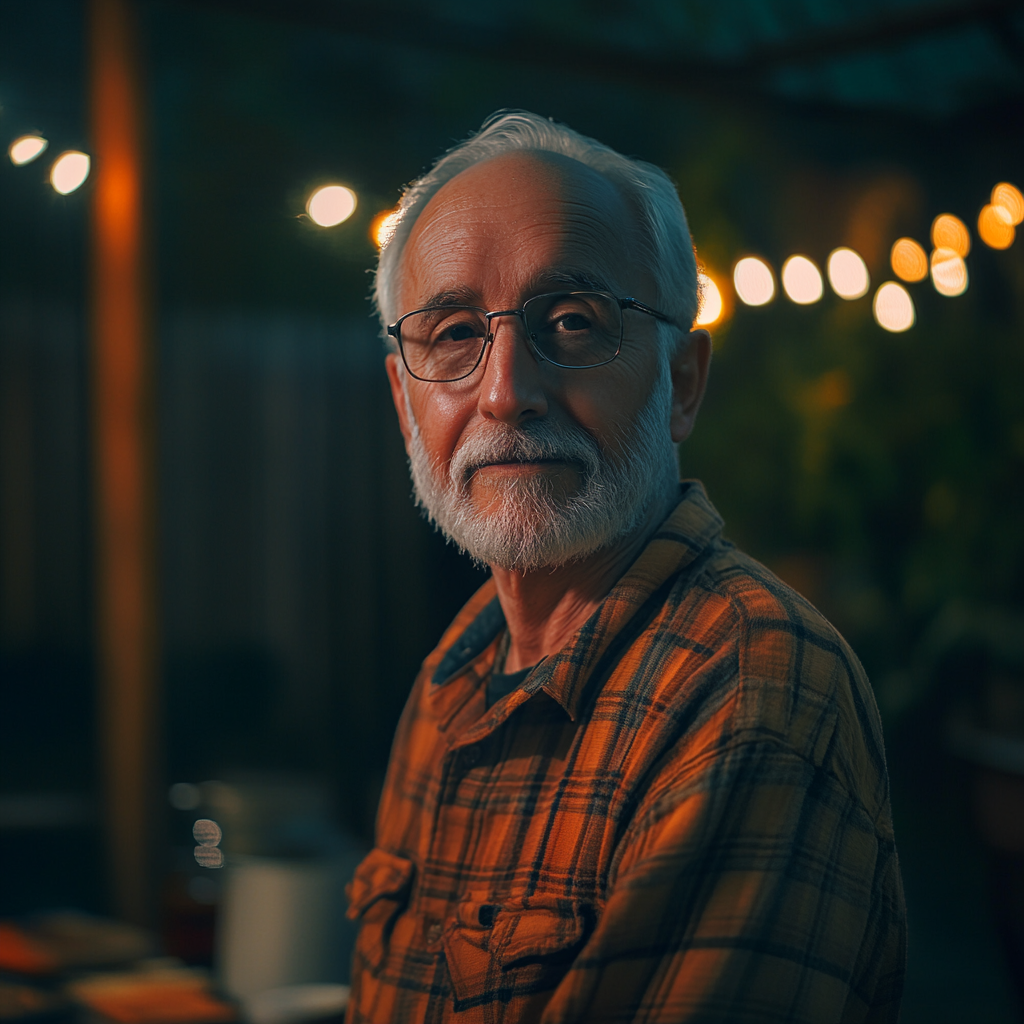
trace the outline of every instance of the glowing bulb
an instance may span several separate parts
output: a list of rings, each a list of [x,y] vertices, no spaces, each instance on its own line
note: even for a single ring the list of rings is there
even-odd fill
[[[932,244],[935,249],[951,249],[957,256],[966,257],[969,253],[971,244],[969,232],[965,224],[958,218],[951,214],[941,214],[932,222],[931,235]]]
[[[733,276],[734,287],[741,301],[750,306],[761,306],[771,301],[775,293],[775,284],[771,268],[767,263],[756,257],[746,257],[739,260],[735,266]]]
[[[856,251],[845,247],[835,249],[830,255],[827,264],[827,272],[830,284],[837,295],[848,300],[860,298],[867,293],[870,285],[870,276],[865,262]]]
[[[940,247],[933,251],[931,258],[931,274],[934,287],[940,294],[950,297],[958,296],[964,292],[968,285],[968,277],[967,268],[962,256],[950,248]]]
[[[51,169],[50,176],[51,185],[59,194],[66,195],[78,189],[89,176],[91,162],[89,156],[77,151],[67,151],[56,160]]]
[[[922,280],[928,275],[928,259],[924,249],[918,242],[908,237],[904,237],[897,240],[893,245],[890,256],[892,268],[895,274],[904,281],[914,283]]]
[[[356,208],[357,200],[355,193],[349,188],[339,185],[327,185],[314,191],[307,202],[307,214],[317,225],[324,227],[333,227],[349,218]]]
[[[998,207],[1003,207],[1010,216],[1010,224],[1014,226],[1021,224],[1024,219],[1024,194],[1012,184],[1004,182],[994,186],[991,195],[991,205]]]
[[[29,134],[15,139],[10,145],[8,151],[10,159],[14,165],[19,166],[30,163],[42,154],[48,146],[48,141],[40,136]]]
[[[397,209],[383,211],[377,215],[371,224],[370,233],[372,239],[379,249],[383,249],[392,238],[400,220],[400,215]]]
[[[795,255],[788,258],[783,265],[781,273],[783,288],[790,300],[798,304],[811,304],[820,300],[823,294],[823,280],[819,269],[813,261],[803,255]]]
[[[1001,205],[990,205],[983,206],[979,215],[977,227],[979,236],[985,244],[994,249],[1006,249],[1015,241],[1015,227],[1011,219],[1013,215],[1007,208]]]
[[[699,272],[698,277],[701,298],[700,307],[695,322],[696,326],[711,326],[719,320],[723,311],[723,302],[720,290],[714,280],[705,273]]]
[[[915,312],[912,298],[903,286],[895,282],[886,282],[879,287],[875,294],[873,302],[873,311],[876,322],[885,330],[895,333],[904,332],[915,323]]]

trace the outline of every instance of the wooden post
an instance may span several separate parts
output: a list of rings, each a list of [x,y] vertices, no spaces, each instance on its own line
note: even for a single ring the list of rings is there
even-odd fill
[[[150,330],[144,204],[143,111],[135,5],[131,0],[90,0],[88,34],[91,114],[94,170],[91,251],[92,398],[97,651],[99,692],[98,717],[110,892],[113,912],[125,920],[152,925],[155,907],[154,836],[159,813],[158,768],[159,653],[156,569],[153,360]]]

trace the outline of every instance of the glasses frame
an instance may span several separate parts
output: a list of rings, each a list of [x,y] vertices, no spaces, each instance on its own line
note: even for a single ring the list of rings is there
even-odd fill
[[[481,363],[484,353],[494,336],[491,326],[492,319],[507,316],[517,316],[523,326],[531,352],[538,360],[565,369],[590,369],[605,365],[617,358],[621,351],[624,334],[625,318],[620,316],[620,330],[615,352],[609,358],[583,366],[577,366],[559,363],[544,354],[537,345],[536,338],[528,329],[525,306],[537,299],[554,296],[600,295],[617,303],[621,311],[629,309],[643,313],[663,322],[678,325],[673,318],[632,297],[618,297],[610,293],[594,289],[543,293],[533,296],[525,303],[523,308],[489,311],[477,306],[453,303],[448,303],[423,307],[404,314],[393,324],[386,327],[387,335],[395,339],[405,367],[413,378],[428,383],[453,383],[467,378],[473,374]],[[404,321],[415,315],[447,309],[470,311],[483,314],[488,328],[476,360],[470,370],[456,378],[434,379],[421,377],[410,368],[401,337],[401,326]]]

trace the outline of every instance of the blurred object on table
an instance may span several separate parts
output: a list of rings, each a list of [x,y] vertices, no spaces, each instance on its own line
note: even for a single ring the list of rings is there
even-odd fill
[[[111,1021],[117,1024],[215,1024],[237,1020],[237,1012],[233,1006],[213,994],[207,972],[178,965],[169,960],[156,960],[149,964],[143,963],[136,970],[93,975],[69,983],[67,990],[76,1001],[98,1016],[100,1021]]]
[[[176,844],[174,866],[164,885],[162,932],[166,951],[194,964],[209,964],[211,951],[221,985],[231,997],[248,998],[272,988],[302,984],[337,984],[347,982],[355,928],[345,917],[344,887],[366,850],[337,825],[331,795],[317,779],[286,773],[248,773],[196,784],[175,782],[167,797],[177,813],[172,826]],[[197,823],[205,820],[220,831],[225,871],[212,871],[185,843],[197,840]]]
[[[352,925],[345,919],[344,887],[365,851],[335,824],[332,803],[323,785],[295,775],[243,775],[234,780],[203,783],[203,810],[220,823],[227,860],[217,936],[217,968],[225,992],[243,999],[272,988],[303,983],[342,983],[347,981],[354,936]]]
[[[225,873],[225,887],[217,938],[217,964],[220,981],[226,993],[238,998],[248,998],[272,988],[301,983],[342,982],[348,975],[352,944],[345,918],[344,887],[355,868],[356,858],[269,858],[242,856],[233,858]]]
[[[331,984],[305,984],[288,986],[267,990],[243,1002],[243,1017],[247,1024],[343,1024],[345,1011],[349,1002],[350,990],[349,985]]]
[[[151,955],[155,948],[155,938],[145,930],[119,922],[74,911],[62,911],[34,916],[24,922],[0,922],[0,970],[32,975],[49,975],[64,971],[117,966],[129,963]]]

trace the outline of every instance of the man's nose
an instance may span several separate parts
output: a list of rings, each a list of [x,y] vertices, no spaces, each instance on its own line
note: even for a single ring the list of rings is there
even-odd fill
[[[490,322],[491,338],[485,357],[479,402],[479,410],[485,417],[516,425],[526,420],[546,415],[548,406],[541,368],[530,344],[522,317],[513,314],[492,318]]]

